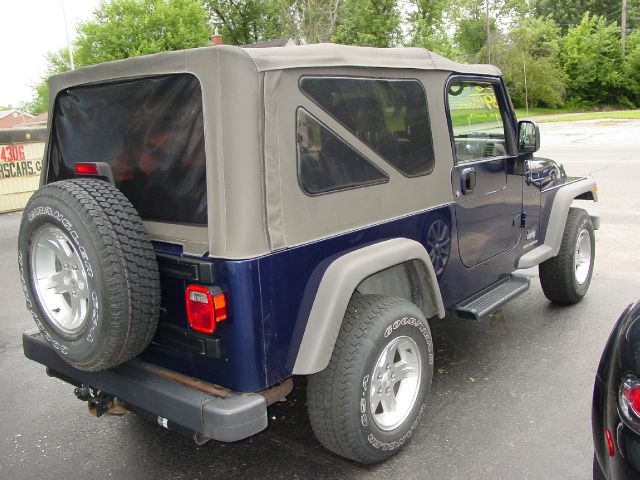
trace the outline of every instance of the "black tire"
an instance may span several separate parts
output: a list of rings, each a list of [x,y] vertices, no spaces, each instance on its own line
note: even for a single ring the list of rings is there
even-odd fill
[[[135,357],[148,346],[156,330],[159,315],[160,289],[158,269],[153,248],[145,233],[141,219],[129,201],[117,188],[106,182],[94,179],[76,179],[52,183],[41,188],[31,197],[24,211],[19,234],[19,270],[27,307],[40,330],[61,357],[75,368],[88,371],[97,371],[113,367]],[[53,270],[56,275],[64,275],[64,285],[71,283],[77,290],[52,296],[34,277],[34,271],[41,267],[35,259],[39,255],[48,255],[46,248],[40,246],[44,233],[59,243],[57,250],[49,247],[51,251],[67,253],[69,261],[62,266],[61,254],[51,254],[48,263],[54,265]],[[78,297],[74,317],[78,321],[73,330],[64,330],[66,324],[56,319],[62,308],[52,308],[46,301],[56,302],[64,308],[63,300],[68,303],[69,311],[73,311],[71,294]],[[70,267],[77,272],[72,280]]]
[[[326,369],[309,377],[307,391],[308,409],[311,426],[321,444],[338,455],[366,464],[372,464],[385,460],[397,452],[411,437],[426,407],[425,399],[430,389],[433,373],[433,346],[429,326],[422,312],[413,304],[405,300],[374,295],[356,295],[351,299],[340,330],[329,365]],[[417,392],[411,408],[407,407],[407,414],[398,426],[385,430],[381,429],[373,418],[371,404],[371,392],[374,368],[382,352],[400,337],[409,337],[418,348],[421,368],[420,382],[416,380]],[[393,386],[395,396],[397,387]]]
[[[591,281],[595,256],[595,238],[593,226],[591,219],[585,210],[577,208],[571,208],[568,214],[561,245],[558,254],[539,265],[540,282],[545,296],[551,301],[559,304],[570,305],[579,302],[587,292]],[[580,283],[576,276],[576,246],[582,231],[589,235],[590,241],[590,262],[586,278]]]

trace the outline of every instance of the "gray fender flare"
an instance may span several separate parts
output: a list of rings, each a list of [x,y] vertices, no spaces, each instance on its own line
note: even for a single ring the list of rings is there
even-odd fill
[[[579,197],[588,195],[596,203],[598,199],[596,181],[591,178],[585,178],[560,187],[554,198],[550,214],[543,244],[521,256],[516,263],[516,267],[520,269],[530,268],[539,264],[548,259],[557,255],[560,248],[565,227],[566,220],[573,200]],[[599,228],[599,217],[594,215],[592,218],[595,230]]]
[[[329,363],[348,303],[354,291],[361,281],[373,274],[407,261],[417,260],[424,264],[428,277],[427,282],[436,308],[434,313],[443,319],[445,312],[442,298],[439,288],[436,275],[427,252],[422,244],[406,238],[395,238],[370,245],[348,253],[334,260],[327,268],[318,287],[294,365],[293,374],[304,375],[316,373],[325,369]]]

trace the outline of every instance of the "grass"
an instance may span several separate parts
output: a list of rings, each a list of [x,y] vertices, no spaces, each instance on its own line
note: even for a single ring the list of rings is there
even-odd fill
[[[615,110],[596,112],[587,112],[565,108],[529,108],[529,113],[523,108],[515,108],[517,119],[521,119],[551,115],[555,117],[535,119],[537,123],[560,122],[564,122],[586,120],[611,119],[640,119],[640,110]]]
[[[575,111],[570,109],[564,108],[554,108],[537,107],[533,108],[529,108],[528,114],[526,108],[515,108],[516,115],[518,119],[527,118],[537,116],[557,114],[572,113],[576,113]]]
[[[539,123],[554,122],[564,122],[586,120],[611,119],[640,119],[640,110],[626,110],[624,111],[598,112],[579,113],[551,118],[547,118],[538,120]]]
[[[530,108],[528,112],[523,108],[516,108],[515,112],[518,119],[532,118],[538,123],[561,122],[566,122],[586,120],[613,119],[640,119],[640,109],[634,110],[616,110],[597,112],[582,112],[567,108],[547,108],[537,107],[535,108]],[[487,118],[475,118],[469,115],[469,111],[463,110],[454,110],[451,112],[453,126],[463,126],[487,122]],[[533,118],[542,116],[550,116],[554,115],[553,117],[541,118]]]

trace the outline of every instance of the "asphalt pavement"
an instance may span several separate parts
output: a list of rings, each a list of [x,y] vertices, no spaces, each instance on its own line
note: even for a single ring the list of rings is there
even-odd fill
[[[597,121],[542,124],[542,155],[562,162],[570,175],[594,175],[599,182],[600,204],[585,203],[586,207],[603,215],[597,236],[595,268],[590,291],[580,304],[570,307],[554,307],[543,297],[535,268],[524,272],[532,277],[531,289],[484,322],[465,322],[448,318],[431,322],[436,350],[434,379],[427,415],[409,444],[397,455],[381,465],[366,467],[341,459],[324,450],[313,437],[305,412],[304,379],[297,379],[294,393],[285,404],[271,406],[269,429],[244,441],[228,444],[212,442],[201,446],[135,416],[91,418],[85,404],[75,399],[72,386],[46,376],[43,367],[28,360],[22,355],[21,332],[32,326],[18,282],[16,252],[20,214],[0,214],[0,479],[237,479],[342,479],[586,479],[591,477],[592,446],[590,422],[591,389],[599,357],[612,325],[626,305],[640,297],[640,256],[637,252],[640,233],[640,121]]]

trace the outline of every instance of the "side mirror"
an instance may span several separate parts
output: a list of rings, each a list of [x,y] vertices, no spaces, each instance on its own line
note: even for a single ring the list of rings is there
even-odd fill
[[[540,134],[539,127],[533,122],[525,120],[518,123],[518,149],[519,153],[535,153],[540,147]]]

